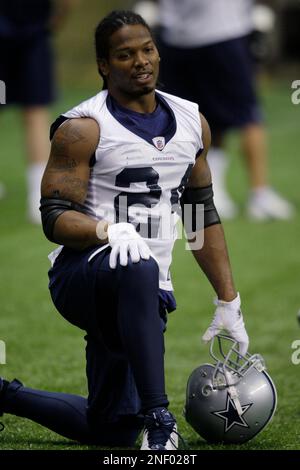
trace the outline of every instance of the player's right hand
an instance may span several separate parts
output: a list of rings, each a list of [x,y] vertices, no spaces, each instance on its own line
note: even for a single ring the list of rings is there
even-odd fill
[[[139,262],[141,258],[148,261],[152,253],[150,249],[146,243],[136,231],[133,225],[129,223],[117,223],[108,226],[107,232],[109,244],[112,248],[109,261],[110,268],[113,269],[117,268],[118,256],[121,266],[127,266],[129,255],[133,263]]]

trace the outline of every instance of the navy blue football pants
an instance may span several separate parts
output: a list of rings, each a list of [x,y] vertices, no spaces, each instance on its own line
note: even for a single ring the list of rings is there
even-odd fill
[[[135,264],[130,261],[127,267],[118,266],[115,270],[110,269],[109,260],[110,248],[102,251],[89,261],[90,254],[96,249],[88,249],[80,253],[64,248],[49,273],[50,282],[49,287],[54,304],[60,313],[71,323],[86,331],[86,370],[88,382],[88,399],[73,395],[35,390],[24,387],[19,381],[13,381],[7,388],[4,407],[5,412],[31,419],[66,437],[82,442],[109,445],[129,446],[133,445],[143,425],[142,413],[151,408],[168,405],[164,380],[164,342],[163,338],[165,310],[159,299],[158,268],[157,264],[152,258],[148,261],[142,260]]]

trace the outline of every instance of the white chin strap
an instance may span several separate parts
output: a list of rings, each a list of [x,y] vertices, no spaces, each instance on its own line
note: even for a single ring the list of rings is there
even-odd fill
[[[233,383],[233,378],[231,374],[226,370],[224,370],[225,375],[228,386],[228,392],[234,404],[239,415],[240,416],[242,416],[243,413],[241,405],[239,400],[238,395],[236,388],[232,383]]]

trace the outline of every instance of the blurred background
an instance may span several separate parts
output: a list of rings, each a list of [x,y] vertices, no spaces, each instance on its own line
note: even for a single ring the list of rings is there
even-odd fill
[[[55,39],[55,47],[57,55],[57,68],[58,80],[62,89],[67,89],[70,87],[79,89],[90,88],[92,94],[99,90],[100,83],[95,61],[94,39],[93,38],[95,28],[102,17],[113,9],[130,9],[134,3],[130,0],[120,1],[122,0],[90,0],[86,1],[80,0],[71,0],[71,7],[69,16],[64,26]]]
[[[275,15],[275,25],[266,32],[255,31],[252,45],[258,66],[259,94],[263,107],[268,135],[271,180],[296,208],[292,220],[255,223],[248,220],[242,210],[245,202],[247,177],[240,156],[239,143],[234,132],[230,135],[228,144],[231,169],[227,179],[230,190],[241,211],[237,218],[224,224],[237,286],[241,293],[243,309],[250,338],[250,351],[263,355],[277,387],[279,398],[278,410],[270,427],[253,440],[238,448],[249,449],[300,449],[300,402],[299,398],[300,366],[292,362],[292,342],[300,338],[300,330],[295,317],[300,309],[299,279],[300,275],[300,200],[299,185],[300,163],[300,105],[292,103],[292,83],[300,78],[300,0],[274,0],[261,3],[270,5]],[[54,309],[47,288],[48,254],[55,246],[46,240],[39,225],[29,223],[26,216],[26,195],[23,122],[18,107],[0,105],[0,180],[3,192],[0,201],[0,339],[6,343],[6,361],[0,364],[0,374],[11,380],[16,377],[32,387],[86,395],[84,346],[83,333],[65,322]],[[207,347],[200,343],[200,337],[210,322],[213,311],[212,299],[214,294],[210,286],[195,264],[190,253],[184,249],[184,242],[179,240],[175,250],[172,270],[178,307],[177,312],[170,315],[166,344],[167,387],[172,409],[178,419],[180,431],[193,449],[223,448],[208,445],[188,427],[182,416],[187,378],[193,369],[209,359]],[[94,29],[101,18],[113,8],[131,8],[136,2],[108,0],[70,0],[70,8],[63,24],[53,37],[57,88],[56,99],[50,109],[51,120],[101,89],[101,82],[97,72],[93,41]],[[6,415],[2,419],[7,428],[1,434],[0,449],[83,449],[88,447],[74,444],[28,421]]]
[[[62,88],[70,86],[82,87],[86,86],[98,88],[99,84],[97,73],[95,68],[94,51],[92,46],[93,40],[93,32],[99,18],[104,14],[115,8],[129,9],[136,5],[137,1],[127,0],[122,1],[112,0],[72,0],[73,6],[66,24],[55,40],[55,44],[58,62],[57,69],[60,84]],[[256,3],[270,6],[275,15],[275,26],[261,38],[261,42],[257,41],[255,53],[264,64],[265,69],[272,70],[276,69],[276,73],[286,74],[300,67],[300,0],[267,0]]]

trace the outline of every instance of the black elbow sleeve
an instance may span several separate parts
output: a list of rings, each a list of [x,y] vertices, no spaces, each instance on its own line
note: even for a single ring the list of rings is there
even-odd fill
[[[41,198],[40,203],[40,208],[43,230],[46,237],[51,241],[58,244],[54,237],[54,229],[55,223],[57,219],[60,215],[66,211],[70,210],[74,210],[78,212],[84,212],[84,207],[78,203],[74,203],[70,201],[53,198]]]
[[[194,232],[204,227],[205,228],[216,224],[220,224],[221,222],[213,200],[213,193],[212,184],[203,188],[187,188],[185,189],[181,198],[182,220],[187,233]]]

